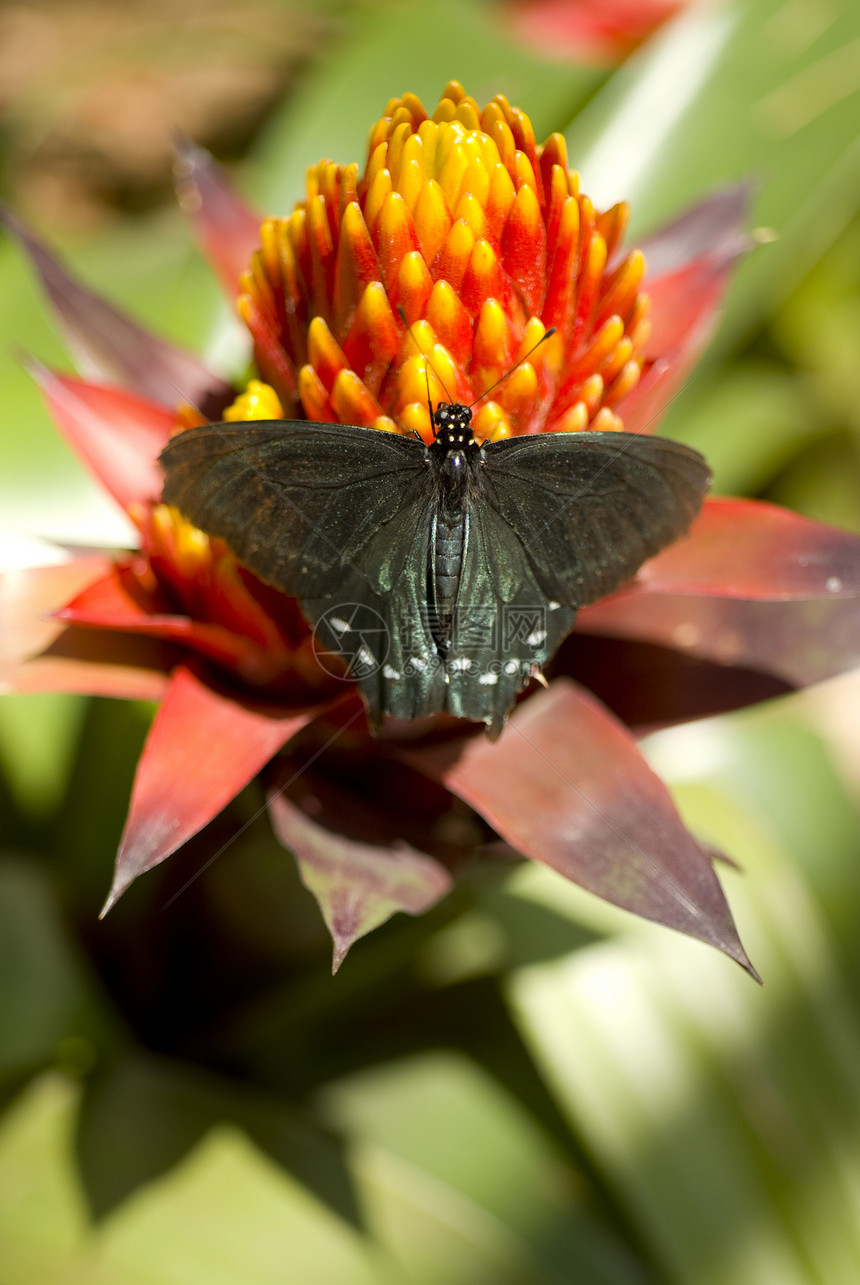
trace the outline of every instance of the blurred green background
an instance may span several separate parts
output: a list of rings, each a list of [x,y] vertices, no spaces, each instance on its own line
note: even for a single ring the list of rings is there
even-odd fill
[[[739,861],[721,877],[764,990],[708,948],[608,908],[541,868],[476,872],[430,916],[397,919],[357,945],[334,981],[318,909],[260,822],[167,909],[165,903],[213,849],[211,830],[135,886],[103,925],[97,921],[150,708],[59,696],[3,697],[0,714],[0,1285],[275,1285],[284,1282],[570,1285],[684,1282],[706,1285],[854,1285],[860,1277],[860,680],[850,675],[793,698],[655,735],[644,746],[694,831]],[[482,103],[500,90],[531,114],[538,138],[563,128],[585,189],[602,206],[627,195],[634,202],[633,234],[645,232],[721,182],[753,175],[759,183],[753,223],[776,234],[740,268],[715,342],[663,428],[707,453],[722,491],[761,496],[860,531],[860,13],[855,0],[737,0],[685,9],[623,61],[550,60],[514,29],[511,9],[488,0],[331,0],[313,6],[264,0],[124,5],[56,1],[0,6],[0,187],[6,200],[61,247],[79,274],[150,325],[235,370],[242,360],[236,331],[170,197],[170,140],[177,127],[212,149],[262,208],[291,209],[308,163],[362,158],[366,132],[391,95],[413,90],[430,106],[452,76]],[[0,552],[7,567],[51,557],[35,536],[97,544],[123,541],[127,528],[58,438],[15,354],[22,347],[59,366],[67,363],[21,254],[0,243]],[[252,789],[214,824],[221,843],[257,809]]]

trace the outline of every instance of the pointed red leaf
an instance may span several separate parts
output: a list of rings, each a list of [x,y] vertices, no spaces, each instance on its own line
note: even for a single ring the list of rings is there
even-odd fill
[[[667,595],[632,596],[603,603],[600,611],[583,619],[581,629],[611,637],[634,638],[683,650],[718,663],[773,674],[794,687],[803,687],[860,666],[860,597],[779,601]]]
[[[166,669],[176,661],[175,653],[160,643],[107,635],[84,629],[69,629],[50,616],[84,585],[103,575],[110,566],[110,559],[93,554],[56,567],[41,567],[4,573],[0,578],[0,691],[69,691],[134,699],[158,699],[166,684]]]
[[[586,632],[658,643],[727,665],[739,665],[775,674],[794,685],[804,685],[839,673],[860,663],[860,537],[758,501],[709,500],[687,536],[644,565],[631,585],[580,613],[576,628]]]
[[[216,623],[196,620],[170,611],[164,598],[157,590],[146,591],[130,566],[113,565],[107,575],[87,587],[56,614],[58,619],[86,627],[119,630],[148,635],[187,646],[200,654],[241,674],[249,682],[252,676],[263,683],[283,666],[286,658],[282,650],[276,653],[247,636]]]
[[[723,261],[735,258],[749,249],[752,243],[745,229],[755,188],[751,182],[745,181],[718,189],[639,243],[648,265],[648,293],[652,292],[655,283],[707,257],[713,257]]]
[[[175,415],[168,409],[141,397],[113,388],[54,373],[37,361],[28,358],[27,366],[40,387],[51,415],[69,442],[99,480],[126,511],[135,503],[158,499],[163,487],[163,477],[157,463],[158,455],[175,425]]]
[[[584,690],[566,680],[556,680],[549,691],[539,693],[518,706],[497,746],[482,737],[410,751],[409,759],[475,808],[515,850],[545,863],[588,890],[621,907],[715,945],[756,976],[737,935],[725,898],[707,855],[683,825],[666,788],[642,758],[630,733]]]
[[[707,501],[688,534],[645,564],[629,587],[621,593],[681,593],[782,600],[790,598],[853,596],[860,594],[860,536],[823,524],[772,504],[761,501],[715,497]]]
[[[157,640],[105,633],[101,631],[72,628],[63,630],[43,652],[18,666],[7,675],[8,690],[24,693],[54,691],[132,700],[159,701],[167,690],[170,672],[181,655],[175,648]]]
[[[452,877],[441,863],[392,834],[386,842],[341,833],[331,827],[342,819],[337,812],[330,816],[326,810],[313,817],[286,794],[286,785],[270,795],[269,805],[273,826],[281,843],[295,856],[303,882],[316,899],[333,941],[333,973],[339,968],[352,944],[400,911],[416,916],[431,908],[451,889]],[[305,795],[304,803],[315,811],[321,807],[315,794]]]
[[[36,237],[7,209],[0,204],[0,223],[21,245],[38,273],[70,351],[84,372],[95,377],[114,381],[145,397],[168,406],[185,399],[197,406],[212,394],[226,399],[230,387],[205,368],[194,356],[161,339],[133,321],[67,272],[47,246]]]
[[[627,431],[638,432],[654,425],[682,385],[685,378],[714,331],[719,315],[719,310],[738,258],[749,250],[753,242],[744,230],[753,188],[748,182],[719,190],[640,244],[649,268],[645,288],[651,300],[651,332],[645,350],[652,364],[646,365],[639,383],[617,406]]]
[[[253,778],[269,760],[312,717],[310,712],[263,707],[222,693],[184,665],[175,671],[163,702],[155,718],[137,768],[128,817],[117,857],[114,880],[103,914],[140,874],[162,861],[220,812]]]
[[[635,729],[637,737],[655,729],[727,712],[782,695],[792,690],[792,685],[771,674],[739,665],[732,668],[674,648],[636,639],[576,632],[567,638],[552,664],[553,676],[566,676],[583,685],[628,727]]]
[[[108,557],[93,554],[55,566],[44,566],[7,571],[0,574],[0,681],[5,682],[10,670],[48,646],[64,628],[49,616],[64,605],[68,599],[106,574],[112,563]]]
[[[515,35],[553,60],[564,58],[579,62],[619,62],[658,27],[668,20],[682,6],[683,0],[600,0],[599,4],[591,0],[515,0],[505,10]]]
[[[249,269],[252,254],[260,246],[260,228],[263,218],[236,191],[221,168],[207,151],[181,138],[176,147],[177,158],[175,172],[180,203],[192,219],[201,247],[232,301],[238,295],[241,275]]]

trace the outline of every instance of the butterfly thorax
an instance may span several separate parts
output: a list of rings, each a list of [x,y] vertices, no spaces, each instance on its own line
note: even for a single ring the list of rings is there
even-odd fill
[[[444,653],[450,647],[451,629],[460,581],[468,530],[468,507],[481,450],[473,435],[470,409],[463,405],[441,403],[433,414],[434,440],[429,449],[436,473],[438,504],[428,557],[428,594],[433,636],[438,648]]]
[[[464,514],[468,507],[469,494],[482,449],[473,436],[471,424],[471,410],[464,405],[440,403],[433,415],[434,439],[428,449],[435,471],[440,508],[451,515]]]

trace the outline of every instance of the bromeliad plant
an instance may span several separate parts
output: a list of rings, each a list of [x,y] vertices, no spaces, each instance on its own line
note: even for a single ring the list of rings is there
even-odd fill
[[[63,689],[160,701],[137,771],[108,907],[141,875],[199,831],[258,774],[264,779],[275,834],[296,859],[333,935],[336,967],[354,940],[400,910],[418,914],[445,896],[460,867],[496,839],[622,907],[716,945],[751,971],[707,853],[684,827],[666,790],[637,749],[635,731],[735,707],[855,664],[860,540],[771,506],[748,501],[710,500],[689,536],[650,561],[628,587],[585,611],[548,671],[549,689],[526,694],[496,746],[456,719],[395,725],[373,738],[355,691],[320,666],[298,604],[256,580],[225,548],[161,503],[157,455],[172,433],[204,421],[302,418],[429,434],[423,351],[453,397],[473,402],[553,326],[557,332],[480,406],[475,431],[496,436],[593,428],[649,432],[705,343],[745,236],[745,188],[715,194],[633,251],[621,252],[628,207],[596,211],[569,168],[561,135],[537,146],[528,118],[500,96],[482,109],[452,82],[431,118],[412,94],[392,101],[371,131],[366,168],[323,162],[309,171],[306,197],[289,216],[262,221],[234,194],[207,154],[187,147],[181,157],[181,193],[204,245],[251,334],[258,377],[239,390],[129,321],[68,276],[45,247],[7,215],[7,224],[29,252],[73,347],[113,383],[85,381],[32,366],[58,425],[137,525],[141,547],[120,557],[87,553],[56,567],[7,578],[2,593],[14,649],[5,682],[19,691]],[[446,824],[465,802],[474,814],[472,828]]]

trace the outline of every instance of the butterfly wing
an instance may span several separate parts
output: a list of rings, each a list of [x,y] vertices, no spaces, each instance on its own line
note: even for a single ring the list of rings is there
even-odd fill
[[[385,712],[407,719],[435,713],[445,706],[444,677],[427,623],[426,572],[434,492],[420,441],[356,426],[295,421],[259,421],[252,423],[215,424],[182,432],[167,445],[161,457],[166,479],[163,497],[207,533],[221,537],[244,565],[279,590],[297,596],[322,648],[338,656],[360,688],[372,723],[378,726]]]
[[[485,722],[492,740],[503,730],[505,716],[532,675],[541,669],[573,626],[576,611],[556,601],[549,603],[520,540],[491,504],[478,504],[471,507],[450,652],[446,659],[445,709],[459,717]]]
[[[608,594],[634,575],[643,562],[683,534],[699,511],[712,476],[703,457],[689,447],[668,440],[621,433],[582,432],[538,435],[511,439],[485,446],[485,499],[517,538],[547,599],[575,609]]]
[[[259,421],[252,423],[222,423],[191,429],[175,436],[160,455],[165,474],[164,501],[179,508],[199,528],[224,539],[239,560],[263,580],[286,593],[306,599],[328,598],[339,593],[341,581],[351,581],[356,574],[370,593],[387,592],[398,575],[405,552],[399,542],[388,541],[368,567],[365,551],[391,519],[426,489],[423,445],[414,439],[356,426],[295,421]]]
[[[642,562],[684,531],[699,509],[710,475],[698,453],[666,440],[602,433],[539,435],[484,446],[480,486],[469,511],[452,646],[442,661],[434,644],[428,616],[428,568],[437,495],[423,445],[413,439],[348,425],[260,420],[251,424],[218,424],[189,430],[175,437],[161,454],[166,476],[164,498],[204,530],[224,539],[239,559],[265,581],[298,598],[324,647],[346,660],[377,726],[385,712],[407,720],[443,711],[485,723],[493,737],[530,674],[546,662],[573,625],[577,607],[608,593],[635,572]]]
[[[530,677],[550,659],[573,626],[577,608],[606,594],[634,574],[643,561],[683,533],[698,512],[711,475],[699,454],[674,442],[617,433],[570,433],[516,438],[485,446],[480,502],[472,505],[448,669],[447,708],[461,717],[485,721],[491,738],[500,734],[505,716]]]
[[[427,571],[433,512],[432,494],[413,499],[389,519],[363,549],[361,565],[347,568],[334,595],[302,599],[302,608],[326,649],[349,659],[349,675],[355,679],[366,704],[371,724],[378,729],[385,714],[408,720],[436,714],[446,707],[445,672],[431,633],[427,603]],[[382,592],[369,592],[367,578],[381,587]]]

